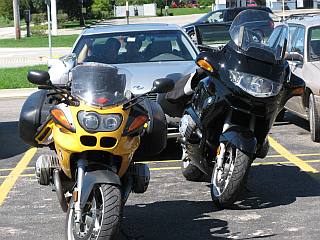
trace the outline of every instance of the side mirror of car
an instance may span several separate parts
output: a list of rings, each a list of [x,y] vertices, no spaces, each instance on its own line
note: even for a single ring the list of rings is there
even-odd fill
[[[35,84],[39,86],[51,86],[52,84],[52,82],[50,80],[50,76],[48,72],[47,71],[43,71],[37,70],[38,71],[32,70],[28,72],[27,78],[29,82]]]
[[[289,93],[290,97],[297,96],[302,96],[305,90],[305,84],[304,80],[292,73],[291,72],[290,80],[287,85],[288,90],[289,88]]]
[[[300,53],[296,52],[292,52],[288,53],[288,51],[285,56],[285,59],[291,61],[296,61],[303,62],[303,57]]]
[[[173,80],[168,78],[160,78],[162,79],[157,79],[153,82],[153,86],[150,92],[151,93],[166,93],[172,90],[173,89],[175,84]]]

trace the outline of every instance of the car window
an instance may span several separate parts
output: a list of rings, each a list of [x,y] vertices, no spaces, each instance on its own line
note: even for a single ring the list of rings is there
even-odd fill
[[[105,34],[83,35],[78,42],[73,52],[77,55],[79,63],[84,62],[97,62],[109,64],[136,63],[143,62],[172,61],[193,61],[196,57],[197,54],[195,49],[191,43],[181,31],[172,30],[168,31],[161,30],[163,31],[140,31],[134,32]]]
[[[320,27],[315,27],[310,29],[310,34],[308,46],[309,46],[309,59],[312,61],[319,61],[320,59]]]
[[[290,52],[297,52],[301,54],[302,56],[304,53],[304,47],[305,33],[305,29],[302,27],[296,27],[296,29],[292,34],[292,40],[290,46]]]
[[[287,51],[291,51],[292,46],[294,38],[295,35],[297,30],[297,26],[289,26],[289,37]]]
[[[219,12],[214,12],[209,16],[207,20],[209,23],[222,22],[223,22],[223,12],[221,11],[217,11]]]

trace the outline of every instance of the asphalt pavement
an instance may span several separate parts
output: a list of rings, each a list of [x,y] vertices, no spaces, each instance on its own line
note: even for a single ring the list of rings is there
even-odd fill
[[[121,230],[121,240],[156,240],[173,239],[177,240],[192,239],[202,240],[213,239],[253,239],[257,238],[274,239],[319,239],[320,229],[319,217],[320,211],[320,184],[319,180],[320,160],[320,153],[319,144],[311,142],[307,122],[290,114],[286,114],[285,121],[277,124],[271,129],[270,138],[272,147],[266,159],[257,159],[251,169],[247,187],[241,198],[232,209],[224,210],[217,209],[211,202],[209,183],[189,182],[182,177],[179,159],[181,155],[181,150],[175,142],[170,142],[165,152],[158,156],[148,159],[147,163],[151,170],[151,181],[147,192],[143,194],[132,194],[125,207]],[[0,104],[0,239],[12,240],[63,239],[65,215],[60,209],[55,193],[49,187],[39,186],[35,179],[34,172],[35,159],[41,154],[50,152],[46,149],[31,150],[19,139],[18,123],[19,113],[25,98],[1,98]]]

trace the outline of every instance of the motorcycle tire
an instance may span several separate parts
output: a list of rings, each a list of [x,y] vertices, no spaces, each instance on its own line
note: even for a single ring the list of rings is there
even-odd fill
[[[231,152],[231,158],[227,159],[225,158],[223,165],[223,171],[220,176],[218,172],[217,163],[215,166],[212,174],[211,183],[211,196],[213,201],[217,207],[222,208],[226,208],[231,207],[238,198],[247,180],[251,163],[252,162],[249,156],[238,149],[232,146],[228,146],[226,150],[226,154]]]
[[[309,99],[309,122],[310,126],[311,138],[313,142],[320,142],[320,118],[318,109],[315,103],[315,102],[313,94],[310,94]]]
[[[199,168],[195,166],[188,160],[183,160],[181,164],[181,169],[182,173],[186,180],[191,181],[200,181],[203,175],[203,173]]]
[[[82,236],[75,234],[74,217],[74,204],[72,200],[69,206],[66,219],[66,235],[65,233],[66,240],[114,240],[119,238],[120,226],[122,204],[121,197],[121,192],[119,187],[108,184],[100,184],[95,186],[93,190],[94,194],[88,199],[88,205],[83,209],[87,210],[88,215],[84,218],[85,220],[85,228],[80,228],[88,230],[85,233],[81,232]],[[100,211],[94,213],[95,210],[94,207],[99,209]],[[92,220],[89,220],[88,226],[86,222],[88,218]],[[99,229],[95,229],[98,223]],[[92,216],[97,216],[94,220]],[[93,214],[89,211],[93,210]],[[101,215],[94,215],[99,214]]]

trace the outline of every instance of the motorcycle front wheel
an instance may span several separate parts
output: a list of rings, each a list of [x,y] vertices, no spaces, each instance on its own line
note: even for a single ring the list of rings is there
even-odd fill
[[[222,167],[219,170],[216,163],[212,174],[211,183],[211,194],[213,202],[220,208],[224,208],[232,206],[233,204],[238,198],[246,182],[251,162],[251,158],[240,150],[230,145],[226,149],[226,150]]]
[[[67,214],[66,223],[66,240],[111,240],[118,239],[119,235],[120,224],[121,202],[121,193],[120,189],[116,186],[111,185],[107,184],[100,184],[95,186],[90,197],[87,202],[82,214],[82,223],[79,224],[75,223],[74,210],[74,204],[71,200]]]

